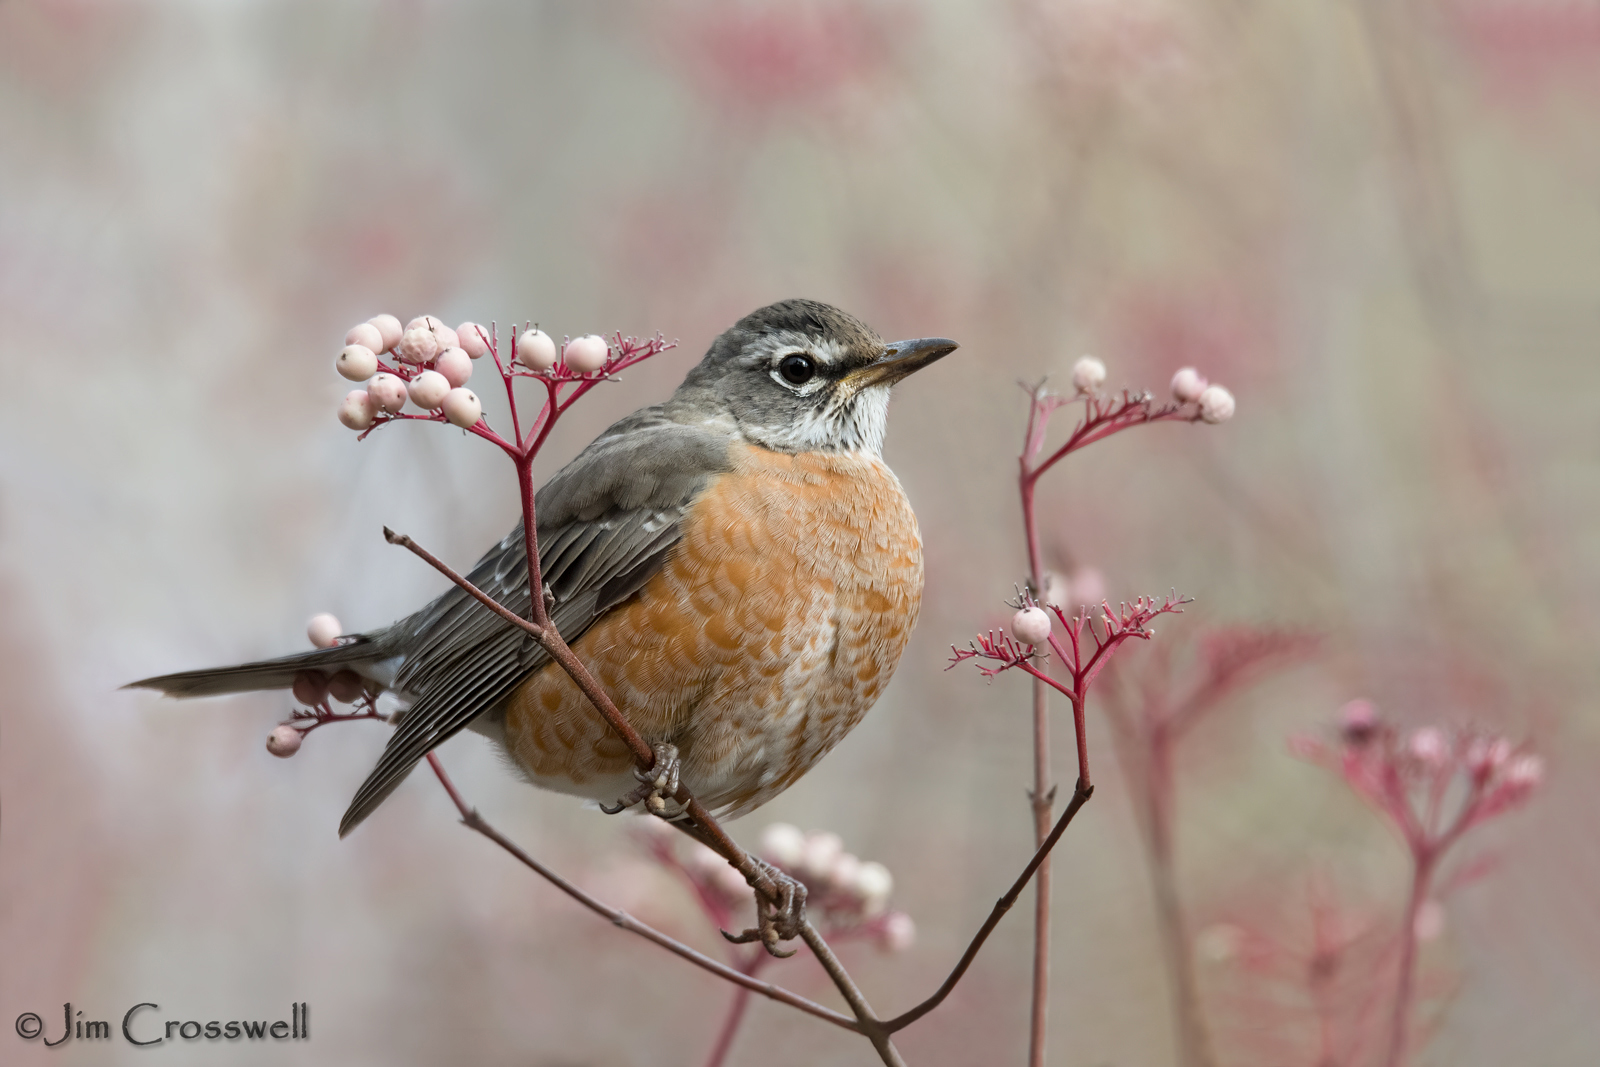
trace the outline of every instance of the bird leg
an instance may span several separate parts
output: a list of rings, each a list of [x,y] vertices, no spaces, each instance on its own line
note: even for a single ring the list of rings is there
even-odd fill
[[[799,937],[806,920],[805,912],[807,889],[804,883],[760,859],[752,855],[751,860],[777,887],[779,898],[777,905],[770,904],[758,891],[756,896],[757,926],[737,934],[722,931],[723,936],[732,943],[741,944],[759,940],[771,956],[782,958],[794,955],[796,950],[782,950],[779,943]],[[751,888],[756,888],[756,879],[750,879]]]
[[[651,814],[667,817],[667,801],[678,791],[681,761],[677,747],[666,743],[653,744],[654,762],[649,770],[634,769],[634,776],[641,783],[638,787],[618,800],[614,807],[600,806],[606,814],[615,814],[642,802]]]

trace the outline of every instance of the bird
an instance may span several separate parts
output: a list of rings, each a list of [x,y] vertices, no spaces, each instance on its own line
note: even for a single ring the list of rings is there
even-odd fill
[[[959,347],[940,336],[887,343],[861,319],[819,300],[789,299],[757,309],[721,333],[667,401],[639,409],[607,428],[535,494],[538,554],[551,622],[637,730],[709,811],[728,818],[747,813],[781,793],[840,742],[874,704],[900,661],[918,616],[923,588],[922,543],[913,508],[882,455],[891,387]],[[345,637],[332,647],[241,665],[163,675],[128,684],[181,698],[288,688],[302,672],[355,671],[371,691],[390,690],[401,700],[395,731],[340,822],[342,837],[368,817],[432,749],[468,727],[496,742],[533,785],[603,803],[638,794],[633,754],[540,644],[455,585],[422,609],[382,629]],[[531,604],[521,521],[468,572],[467,580],[524,618]]]

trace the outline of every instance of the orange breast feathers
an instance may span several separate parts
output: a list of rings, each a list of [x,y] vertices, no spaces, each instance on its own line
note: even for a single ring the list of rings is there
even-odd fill
[[[858,723],[891,677],[918,616],[923,580],[920,536],[900,483],[879,457],[859,453],[785,454],[738,444],[732,471],[717,477],[689,510],[680,544],[639,595],[606,614],[572,646],[647,741],[675,743],[683,760],[682,779],[709,808],[735,814],[753,809],[790,785]],[[509,753],[535,784],[610,802],[633,787],[631,756],[558,666],[548,665],[517,689],[506,706],[505,741]]]

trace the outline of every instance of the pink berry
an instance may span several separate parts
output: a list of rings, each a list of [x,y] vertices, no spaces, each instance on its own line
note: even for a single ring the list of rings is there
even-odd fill
[[[1219,385],[1210,385],[1202,391],[1198,399],[1201,417],[1207,423],[1216,424],[1225,422],[1235,414],[1235,399],[1227,389]]]
[[[380,347],[374,348],[374,351],[387,352],[397,344],[404,333],[398,319],[393,315],[385,313],[373,317],[368,322],[380,332]]]
[[[481,358],[490,351],[488,330],[478,324],[470,322],[463,322],[456,330],[460,346],[473,359]]]
[[[541,330],[532,329],[523,332],[518,338],[517,347],[517,358],[524,366],[537,373],[542,373],[548,370],[555,364],[557,357],[557,350],[551,338]]]
[[[402,409],[408,398],[407,382],[397,376],[389,373],[379,373],[369,382],[367,391],[380,410],[389,414],[396,414]]]
[[[340,407],[338,414],[339,421],[348,428],[357,431],[364,430],[371,426],[376,417],[377,407],[367,391],[355,390],[348,393]]]
[[[374,352],[384,351],[385,347],[383,335],[379,328],[371,322],[359,324],[349,330],[345,339],[347,345],[359,345],[365,347]]]
[[[269,735],[266,746],[270,754],[280,758],[290,758],[300,749],[304,737],[293,726],[282,724],[275,728]]]
[[[1039,607],[1025,607],[1014,615],[1010,626],[1013,637],[1022,644],[1033,645],[1041,645],[1047,642],[1051,632],[1051,624],[1049,614]]]
[[[1379,717],[1375,706],[1367,700],[1357,699],[1347,703],[1340,709],[1340,729],[1346,740],[1356,745],[1363,745],[1375,735],[1379,726]]]
[[[362,382],[372,377],[378,366],[378,360],[374,351],[365,345],[352,343],[342,350],[336,361],[336,368],[339,374],[351,381]]]
[[[410,384],[408,389],[410,400],[420,408],[432,411],[440,407],[451,388],[449,381],[437,371],[427,370],[420,373]]]
[[[565,347],[564,358],[567,367],[575,373],[585,374],[600,370],[609,358],[609,349],[604,339],[596,335],[587,335],[569,341]]]
[[[400,359],[410,364],[424,364],[433,360],[440,348],[439,343],[431,331],[419,328],[410,328],[404,333],[394,350]]]
[[[298,702],[312,708],[325,700],[328,694],[328,685],[327,678],[321,671],[303,671],[296,675],[292,685],[292,694]]]
[[[1171,381],[1171,390],[1175,399],[1182,403],[1191,403],[1197,401],[1209,383],[1194,367],[1183,367],[1176,372]]]
[[[331,677],[328,684],[330,696],[339,702],[349,704],[359,699],[365,693],[365,684],[362,678],[352,670],[341,670]]]
[[[452,424],[462,428],[470,428],[480,420],[482,412],[481,402],[472,391],[459,387],[450,390],[446,395],[441,406],[446,419]]]
[[[803,854],[797,867],[812,878],[823,880],[828,878],[836,861],[843,851],[841,838],[836,834],[824,831],[814,831],[805,835]]]
[[[915,925],[910,916],[902,912],[893,912],[885,917],[881,930],[881,945],[888,952],[901,952],[911,948],[915,941]]]
[[[337,644],[342,631],[341,625],[338,619],[330,613],[319,613],[309,620],[307,626],[307,635],[314,648],[329,648]]]
[[[462,386],[470,379],[472,372],[472,359],[461,347],[445,348],[434,360],[434,369],[443,374],[453,388]]]
[[[1075,389],[1081,394],[1091,394],[1097,391],[1107,378],[1107,371],[1104,363],[1098,359],[1086,356],[1078,360],[1073,367],[1071,378]]]
[[[1425,727],[1415,731],[1408,740],[1408,747],[1412,756],[1420,762],[1430,766],[1442,766],[1449,755],[1449,746],[1442,731],[1434,727]]]

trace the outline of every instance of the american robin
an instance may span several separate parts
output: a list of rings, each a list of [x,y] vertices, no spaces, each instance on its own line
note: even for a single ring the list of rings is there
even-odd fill
[[[540,562],[557,628],[638,730],[710,810],[735,816],[755,808],[791,785],[858,723],[893,674],[918,615],[923,579],[920,536],[903,488],[881,457],[890,388],[958,347],[942,337],[887,344],[861,320],[819,301],[789,300],[753,312],[721,335],[666,403],[643,408],[610,427],[536,493]],[[635,786],[631,752],[534,640],[454,587],[414,615],[332,647],[263,662],[149,678],[132,684],[182,698],[289,687],[300,672],[350,670],[408,702],[387,747],[341,821],[342,836],[373,812],[425,754],[467,726],[495,739],[535,785],[602,801],[616,801]],[[468,574],[471,581],[516,613],[530,607],[521,523]]]

